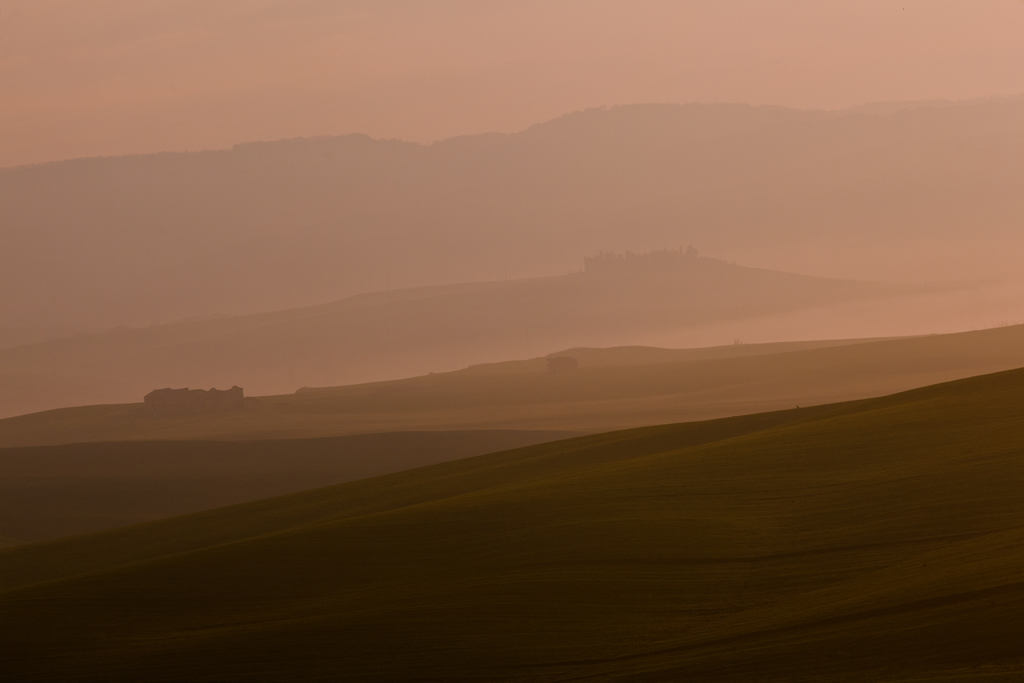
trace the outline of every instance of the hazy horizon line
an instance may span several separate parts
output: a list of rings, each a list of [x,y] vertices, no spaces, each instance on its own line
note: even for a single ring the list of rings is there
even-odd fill
[[[247,145],[270,144],[293,141],[314,141],[359,136],[382,142],[398,142],[427,147],[458,139],[490,135],[510,136],[523,133],[535,127],[570,116],[587,112],[622,108],[652,106],[732,106],[818,112],[838,114],[873,108],[894,107],[908,108],[947,107],[1024,101],[1024,92],[1009,94],[999,94],[963,99],[889,100],[867,101],[859,104],[831,109],[762,103],[758,104],[734,101],[640,102],[598,105],[572,110],[513,131],[486,130],[449,136],[428,141],[421,141],[395,137],[376,137],[360,131],[352,131],[345,133],[244,140],[233,143],[229,146],[182,149],[158,149],[146,152],[68,157],[0,167],[1,172],[78,161],[141,157],[147,156],[228,152]],[[890,115],[895,112],[879,112],[872,115]]]

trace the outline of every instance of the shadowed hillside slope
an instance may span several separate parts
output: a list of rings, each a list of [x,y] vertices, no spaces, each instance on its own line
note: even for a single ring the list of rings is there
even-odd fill
[[[74,405],[133,401],[159,387],[243,386],[250,394],[286,393],[302,386],[377,381],[464,367],[468,364],[535,355],[551,349],[577,345],[602,346],[631,343],[644,336],[698,326],[850,301],[886,297],[912,288],[804,276],[732,265],[715,259],[678,255],[667,268],[646,268],[397,291],[358,296],[326,305],[274,313],[123,330],[0,350],[0,417]]]
[[[545,358],[481,365],[454,372],[428,375],[395,381],[308,390],[289,395],[260,397],[252,409],[235,413],[158,417],[148,416],[139,404],[87,406],[21,416],[0,421],[0,447],[117,440],[297,438],[367,432],[434,429],[524,429],[596,431],[671,422],[697,420],[876,396],[948,380],[1024,366],[1024,325],[961,333],[888,340],[848,340],[734,345],[701,349],[620,348],[568,350],[579,359],[579,371],[547,375]]]
[[[573,432],[498,431],[404,432],[299,440],[197,442],[193,441],[92,443],[45,447],[0,449],[0,546],[6,540],[36,541],[80,534],[275,496],[572,436]]]
[[[3,667],[18,681],[344,680],[361,681],[437,680],[782,681],[1015,681],[1024,667],[1024,426],[1024,369],[853,403],[589,436],[456,462],[109,532],[2,550]]]
[[[243,144],[230,150],[75,160],[0,170],[0,322],[21,340],[71,327],[93,331],[206,314],[242,314],[306,306],[361,292],[449,283],[560,273],[578,267],[580,256],[601,250],[640,251],[692,243],[707,252],[790,270],[872,279],[990,277],[997,261],[1005,275],[1016,270],[1006,240],[1019,244],[1019,227],[1024,221],[1024,101],[832,112],[735,105],[634,105],[573,113],[512,135],[490,134],[455,138],[429,145],[351,136]]]

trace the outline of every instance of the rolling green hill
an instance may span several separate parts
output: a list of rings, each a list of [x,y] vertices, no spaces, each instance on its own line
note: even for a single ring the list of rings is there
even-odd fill
[[[242,412],[157,418],[146,415],[140,404],[103,405],[64,409],[0,420],[0,447],[120,440],[311,438],[357,433],[420,430],[511,429],[597,431],[674,422],[699,420],[877,396],[940,382],[1024,366],[1024,325],[961,333],[900,339],[756,344],[681,350],[645,348],[573,349],[566,352],[579,358],[579,371],[548,376],[544,358],[474,366],[460,371],[427,375],[401,380],[302,391],[294,394],[258,398],[256,408]]]
[[[1024,370],[1014,370],[857,402],[585,436],[102,533],[0,550],[1,661],[9,681],[566,681],[872,681],[1020,681],[1024,665]]]
[[[360,479],[446,461],[574,436],[573,432],[492,430],[445,432],[400,432],[311,439],[255,441],[137,441],[0,449],[0,546],[5,538],[38,541],[102,530]]]

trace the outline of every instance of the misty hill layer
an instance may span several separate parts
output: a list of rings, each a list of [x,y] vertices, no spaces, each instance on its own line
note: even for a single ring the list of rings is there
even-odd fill
[[[322,439],[197,442],[193,441],[93,443],[49,447],[0,449],[0,545],[4,538],[37,541],[107,529],[360,479],[446,461],[573,436],[573,432],[496,431],[408,432],[357,435]]]
[[[806,272],[809,267],[866,278],[959,278],[963,273],[935,273],[935,252],[962,256],[965,242],[990,244],[987,274],[1004,238],[1017,237],[1024,218],[1024,101],[878,111],[823,112],[737,105],[636,105],[576,112],[518,133],[469,136],[423,145],[358,135],[238,145],[231,150],[76,160],[0,170],[0,331],[23,340],[67,328],[94,330],[207,314],[241,314],[306,306],[361,292],[405,287],[566,272],[598,250],[637,251],[692,243],[708,252]],[[865,270],[889,258],[888,271]],[[777,258],[798,250],[803,258]]]
[[[855,300],[883,297],[909,288],[853,281],[810,277],[738,266],[705,257],[682,258],[670,268],[639,269],[393,291],[357,296],[326,305],[273,313],[125,330],[0,350],[0,417],[74,405],[135,401],[157,387],[243,387],[247,395],[289,393],[300,387],[375,381],[454,369],[475,363],[530,356],[573,345],[604,346],[633,342],[646,335]]]
[[[853,403],[597,435],[475,458],[119,530],[2,550],[3,667],[18,681],[344,680],[548,681],[578,679],[617,681],[1014,681],[1024,666],[1024,430],[1024,369]]]
[[[259,398],[254,409],[231,414],[153,418],[139,404],[88,406],[45,412],[0,420],[0,446],[20,446],[131,439],[253,439],[317,437],[350,433],[434,429],[561,429],[589,431],[711,418],[882,395],[942,381],[1024,366],[1024,325],[963,333],[888,340],[846,340],[733,345],[700,349],[618,348],[576,348],[563,352],[578,359],[578,371],[549,375],[545,358],[481,365],[454,372],[433,374],[394,381],[305,390],[293,394]]]

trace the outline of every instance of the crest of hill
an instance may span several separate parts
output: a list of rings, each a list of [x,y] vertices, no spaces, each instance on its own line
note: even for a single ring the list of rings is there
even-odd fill
[[[2,550],[3,663],[9,676],[24,681],[280,680],[322,680],[344,670],[347,680],[594,680],[825,681],[1013,680],[1024,664],[1023,500],[1024,466],[1019,424],[1024,405],[1024,369],[853,403],[596,435],[480,457],[103,533]]]
[[[83,443],[24,448],[0,448],[0,546],[77,535],[341,483],[452,460],[574,436],[575,432],[504,430],[442,431],[364,434],[327,438],[225,441],[135,441]]]

